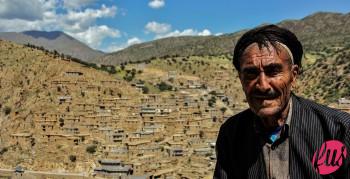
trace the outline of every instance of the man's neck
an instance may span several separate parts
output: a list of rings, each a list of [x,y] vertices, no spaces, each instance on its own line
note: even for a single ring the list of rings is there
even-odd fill
[[[283,126],[286,122],[288,115],[291,103],[291,96],[289,100],[289,101],[286,106],[285,109],[282,110],[281,114],[276,117],[268,118],[262,118],[262,122],[264,127],[266,131],[273,131],[278,127]]]

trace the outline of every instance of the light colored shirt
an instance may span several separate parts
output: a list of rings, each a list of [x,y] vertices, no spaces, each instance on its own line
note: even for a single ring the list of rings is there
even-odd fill
[[[288,138],[287,138],[274,148],[273,145],[282,137],[279,135],[274,143],[270,144],[271,143],[266,143],[263,147],[263,152],[266,170],[268,179],[288,179],[290,178],[289,173],[289,143]],[[285,124],[288,127],[284,126],[280,134],[284,132],[285,135],[289,135],[288,132],[292,115],[292,99],[290,99],[289,104],[290,105],[288,115]],[[288,131],[283,131],[283,130],[287,130]]]

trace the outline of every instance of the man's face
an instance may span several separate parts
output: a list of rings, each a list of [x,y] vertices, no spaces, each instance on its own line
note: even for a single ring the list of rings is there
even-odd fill
[[[254,43],[246,48],[240,60],[240,70],[239,75],[247,100],[252,111],[261,117],[268,118],[278,118],[286,107],[290,96],[292,85],[295,82],[298,71],[298,65],[291,65],[291,61],[287,51],[282,47],[277,45],[280,50],[278,51],[271,45],[269,45],[269,49],[265,47],[259,49],[258,44]]]

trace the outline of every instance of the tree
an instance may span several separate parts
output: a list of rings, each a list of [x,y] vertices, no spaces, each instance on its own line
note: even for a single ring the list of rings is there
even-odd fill
[[[65,119],[61,118],[60,117],[59,122],[60,127],[63,127],[64,125],[64,120]]]
[[[210,91],[209,94],[216,96],[217,95],[216,91]]]
[[[69,159],[71,162],[75,162],[76,160],[76,156],[74,155],[69,155]]]
[[[143,86],[142,89],[142,90],[144,94],[148,94],[149,92],[149,88],[147,86]]]
[[[120,67],[123,72],[125,68],[125,67],[124,63],[123,65],[122,63]]]
[[[169,82],[174,83],[174,77],[173,79],[172,77],[168,79]]]
[[[126,75],[122,78],[125,78],[123,79],[129,82],[133,80],[134,76],[132,75],[126,74],[128,75]]]
[[[199,133],[199,135],[201,139],[204,138],[204,131],[200,130]]]
[[[96,152],[97,146],[93,144],[94,145],[89,145],[86,149],[86,151],[91,154],[92,154]]]
[[[5,106],[3,110],[3,113],[4,111],[5,115],[9,115],[10,114],[12,109],[10,108],[12,107],[6,106]]]
[[[216,102],[216,98],[214,96],[212,97],[208,100],[208,106],[213,107],[214,107],[214,106]]]
[[[59,53],[55,50],[53,51],[54,57],[58,57],[59,55]]]
[[[172,86],[167,84],[168,83],[166,83],[162,81],[159,85],[158,83],[158,87],[160,91],[172,90]]]
[[[221,109],[220,107],[220,111],[224,114],[227,110],[227,108],[226,107],[222,107]]]
[[[8,151],[8,148],[6,147],[2,148],[0,150],[0,155],[2,155]]]
[[[136,69],[133,68],[131,71],[131,75],[134,76],[135,76],[136,72]]]

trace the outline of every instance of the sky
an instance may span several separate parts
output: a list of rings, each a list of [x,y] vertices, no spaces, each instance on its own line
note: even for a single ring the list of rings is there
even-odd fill
[[[53,31],[62,31],[71,36],[83,42],[92,48],[107,52],[112,52],[121,50],[131,45],[167,37],[178,36],[196,36],[219,35],[227,33],[232,33],[240,30],[254,27],[264,23],[277,23],[283,20],[290,19],[299,19],[317,12],[329,12],[350,13],[350,0],[247,0],[243,1],[233,0],[0,0],[0,32],[20,32],[30,30]]]

